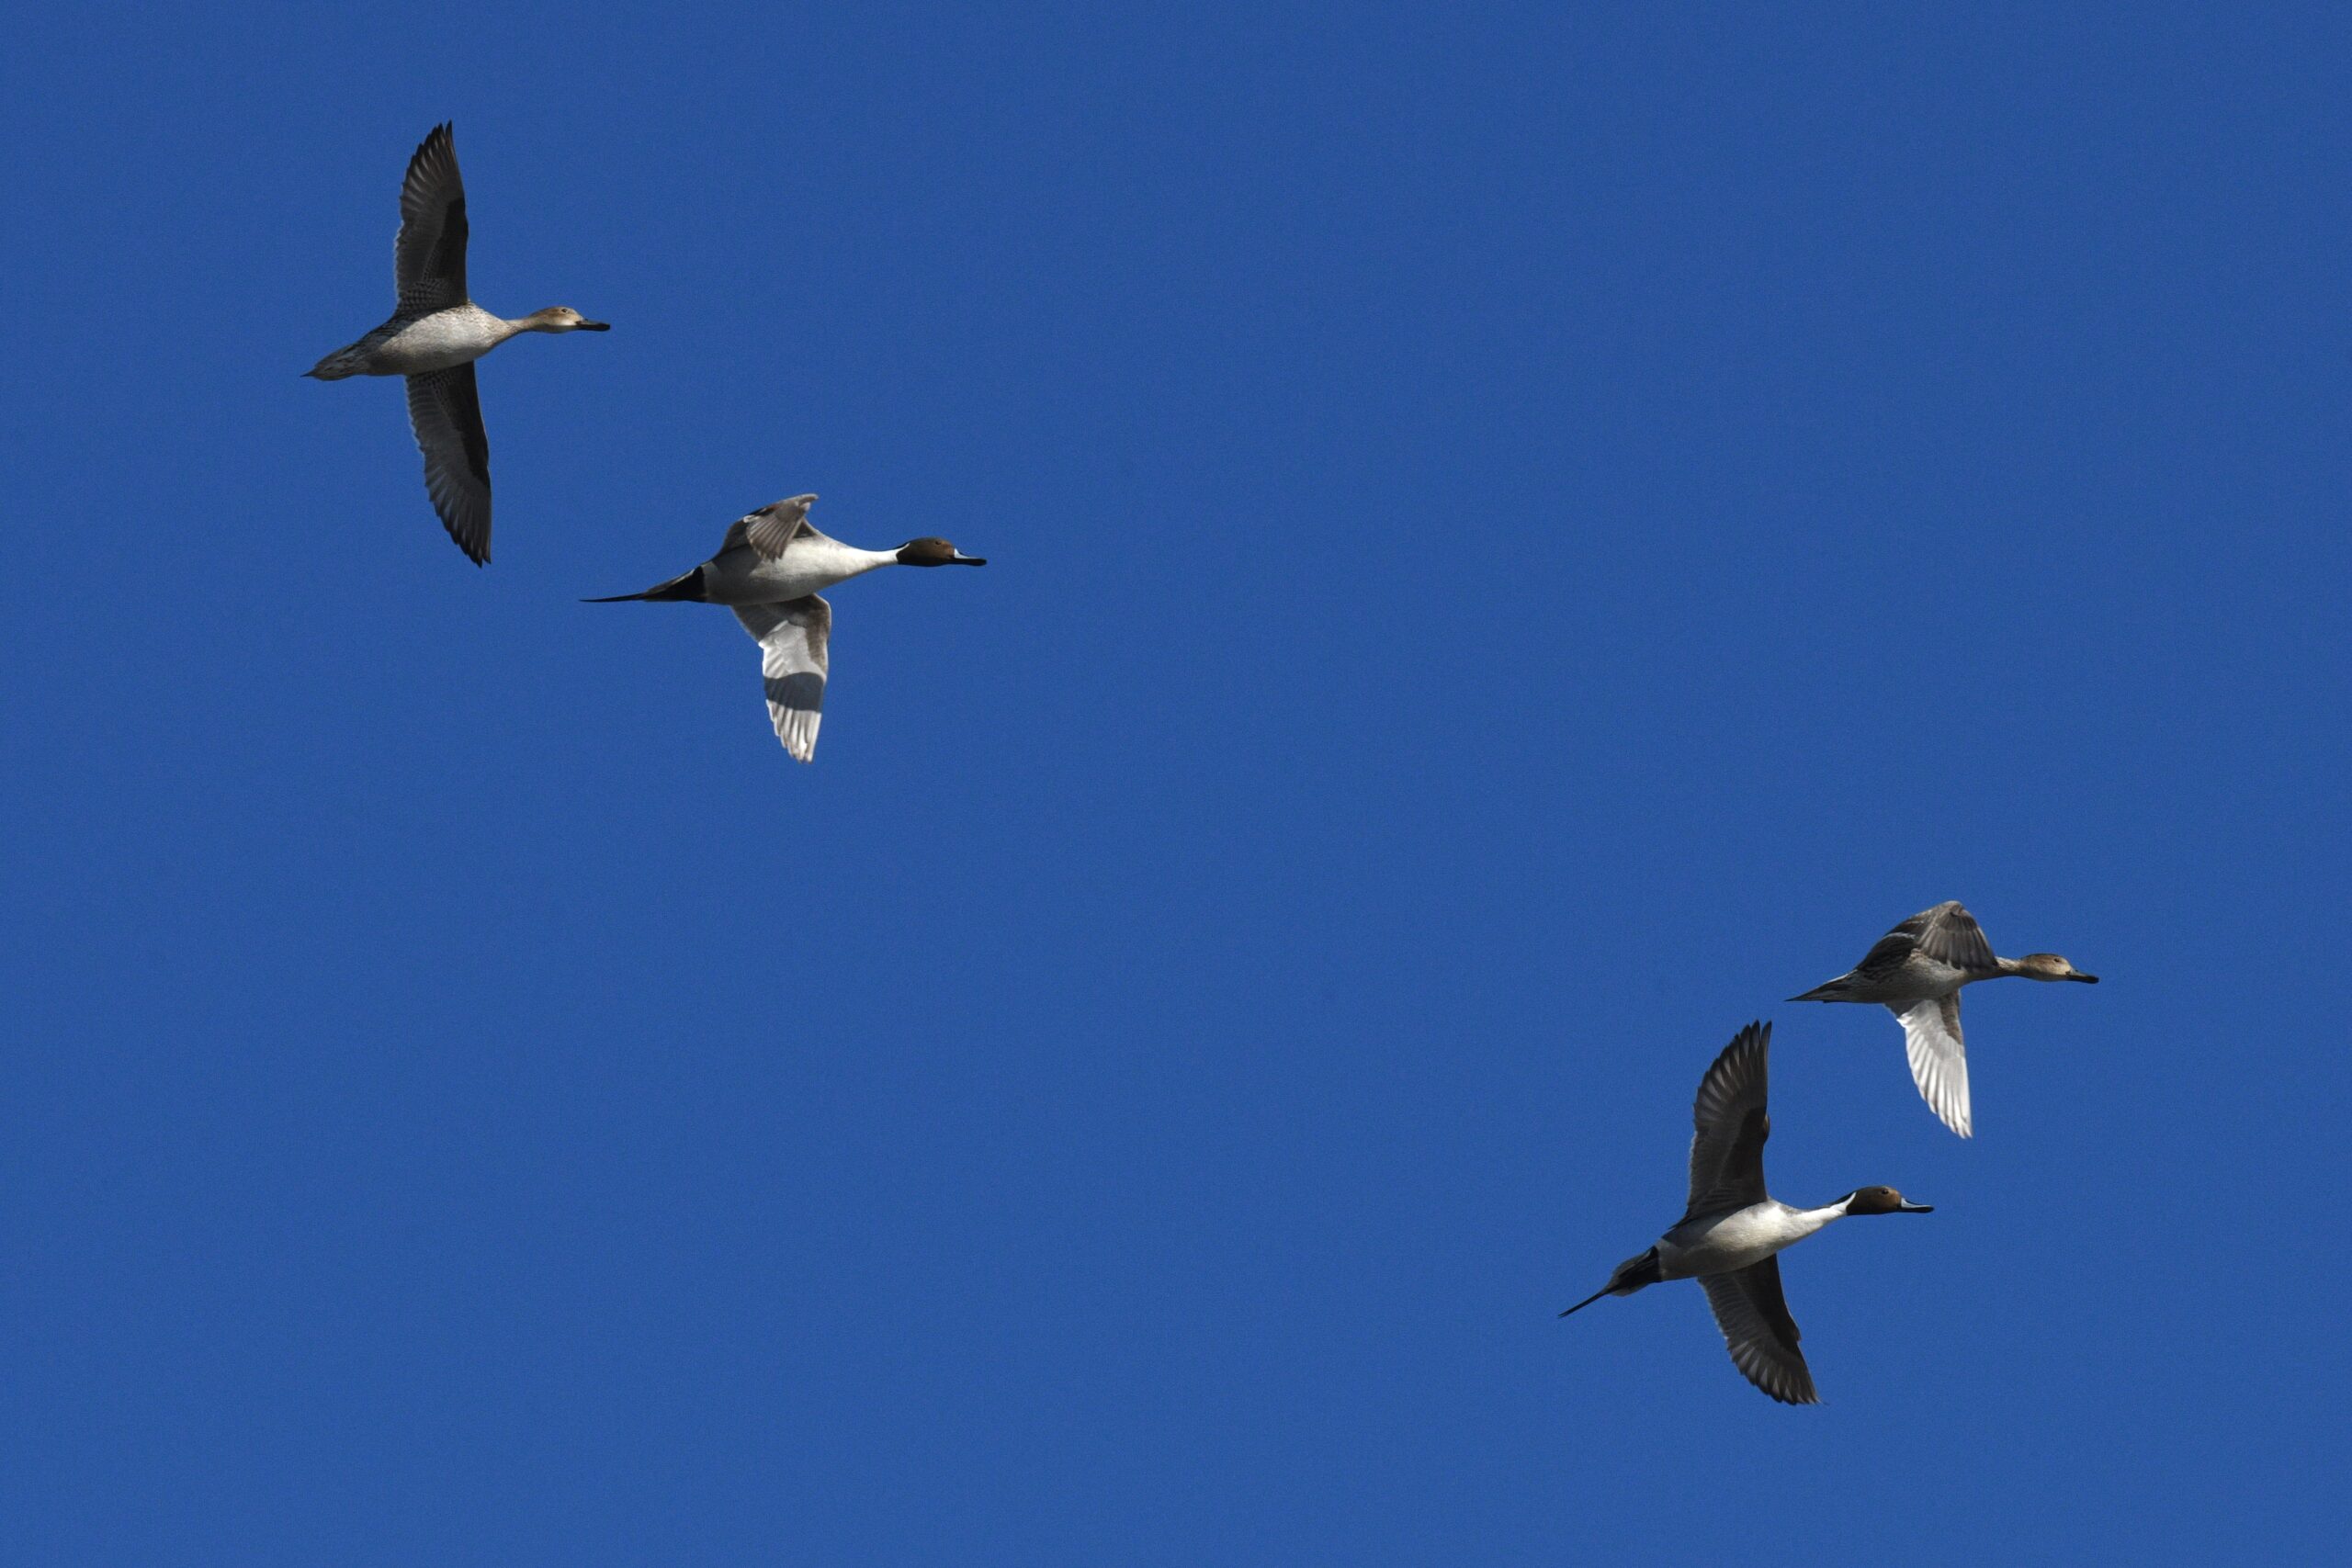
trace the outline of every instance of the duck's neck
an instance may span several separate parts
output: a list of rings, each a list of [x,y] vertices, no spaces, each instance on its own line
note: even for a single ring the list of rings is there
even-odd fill
[[[844,546],[841,547],[844,556],[855,563],[854,569],[855,574],[902,564],[895,550],[868,550]]]
[[[1813,1209],[1790,1209],[1786,1222],[1798,1238],[1811,1235],[1836,1220],[1846,1217],[1851,1198],[1850,1193],[1831,1204]]]
[[[508,319],[492,317],[499,324],[498,341],[503,342],[526,333],[537,332],[558,333],[568,329],[547,318],[543,312],[536,312],[522,318]]]
[[[1994,969],[1981,977],[1996,977],[2012,976],[2027,976],[2030,972],[2016,959],[1996,956],[1994,960]]]
[[[836,540],[803,535],[792,542],[787,558],[797,569],[803,566],[822,575],[828,582],[842,581],[883,568],[900,564],[894,550],[865,550]]]

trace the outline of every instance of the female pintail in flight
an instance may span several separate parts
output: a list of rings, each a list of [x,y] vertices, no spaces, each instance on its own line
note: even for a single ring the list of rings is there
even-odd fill
[[[2020,959],[1996,957],[1977,922],[1958,901],[1947,901],[1902,921],[1878,942],[1851,971],[1791,999],[1883,1004],[1897,1015],[1904,1029],[1909,1063],[1919,1092],[1941,1120],[1961,1137],[1972,1136],[1971,1100],[1960,1012],[1960,988],[1968,984],[2012,974],[2043,981],[2098,982],[2098,976],[2076,970],[2067,959],[2053,953],[2030,953]]]
[[[1843,1216],[1932,1212],[1884,1186],[1862,1187],[1819,1209],[1794,1209],[1768,1196],[1762,1165],[1762,1150],[1769,1134],[1766,1075],[1770,1026],[1751,1022],[1720,1053],[1702,1080],[1695,1101],[1689,1203],[1683,1217],[1645,1253],[1618,1266],[1602,1290],[1559,1314],[1569,1315],[1605,1295],[1627,1295],[1661,1280],[1697,1277],[1735,1362],[1752,1383],[1775,1400],[1792,1404],[1817,1404],[1817,1394],[1783,1296],[1776,1254]]]
[[[738,519],[728,530],[718,553],[691,571],[642,592],[584,602],[690,601],[727,604],[762,648],[767,705],[777,737],[796,761],[810,761],[827,680],[831,609],[818,591],[886,566],[987,565],[985,558],[964,556],[944,538],[917,538],[891,550],[863,550],[827,537],[806,520],[815,494],[801,494],[774,503]]]
[[[608,330],[608,323],[586,320],[570,307],[552,307],[513,321],[495,316],[469,301],[466,277],[467,221],[465,198],[448,123],[431,131],[408,164],[401,201],[402,220],[396,242],[397,306],[389,320],[360,340],[326,356],[305,374],[327,381],[356,376],[403,375],[413,435],[424,457],[427,492],[450,537],[479,565],[489,561],[492,515],[488,450],[472,362],[518,333]]]

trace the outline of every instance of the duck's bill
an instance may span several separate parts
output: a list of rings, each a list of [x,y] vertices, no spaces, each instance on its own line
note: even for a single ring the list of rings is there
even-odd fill
[[[579,330],[603,332],[611,330],[608,322],[583,321],[579,325]]]
[[[967,564],[976,566],[984,566],[988,564],[986,558],[976,558],[956,551],[952,558],[950,564]]]
[[[1928,1213],[1935,1212],[1933,1206],[1913,1203],[1906,1201],[1899,1204],[1897,1212],[1916,1213]]]
[[[2065,976],[2067,979],[2083,983],[2095,984],[2098,983],[2100,978],[2097,976],[2077,972]]]

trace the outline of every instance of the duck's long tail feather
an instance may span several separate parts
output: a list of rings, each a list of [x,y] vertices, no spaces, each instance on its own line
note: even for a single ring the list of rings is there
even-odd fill
[[[1608,1286],[1603,1288],[1572,1306],[1561,1312],[1558,1315],[1563,1318],[1571,1314],[1592,1303],[1609,1293]]]
[[[1606,1295],[1626,1295],[1662,1280],[1662,1266],[1657,1247],[1653,1247],[1641,1255],[1620,1264],[1612,1272],[1608,1283],[1600,1291],[1559,1314],[1561,1317],[1569,1315]]]
[[[586,599],[582,603],[606,603],[649,601],[703,601],[707,598],[703,581],[703,568],[698,566],[694,570],[643,592],[630,594]]]

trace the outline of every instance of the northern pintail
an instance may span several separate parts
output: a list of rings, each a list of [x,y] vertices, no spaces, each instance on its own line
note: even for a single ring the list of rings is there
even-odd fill
[[[718,554],[693,570],[641,592],[584,602],[688,601],[727,604],[761,647],[767,703],[776,735],[795,760],[808,763],[813,754],[828,673],[831,608],[819,591],[879,568],[892,566],[987,565],[985,558],[965,556],[943,538],[921,537],[891,550],[863,550],[826,536],[807,520],[816,494],[793,496],[745,515],[729,526]]]
[[[1880,940],[1850,972],[1790,999],[1885,1004],[1904,1028],[1909,1064],[1920,1094],[1948,1127],[1963,1138],[1973,1134],[1959,992],[1966,984],[2012,975],[2044,981],[2098,982],[2098,976],[2076,970],[2065,957],[2041,952],[2018,959],[1996,957],[1975,919],[1958,901],[1947,901],[1903,920]]]
[[[1910,1202],[1891,1187],[1860,1188],[1819,1209],[1794,1209],[1768,1196],[1761,1156],[1768,1135],[1767,1074],[1770,1025],[1751,1022],[1719,1054],[1702,1080],[1694,1104],[1689,1201],[1683,1217],[1647,1251],[1617,1266],[1604,1288],[1560,1314],[1564,1318],[1606,1295],[1627,1295],[1661,1280],[1697,1277],[1736,1366],[1754,1385],[1777,1401],[1811,1404],[1818,1399],[1781,1287],[1776,1254],[1844,1216],[1932,1212],[1931,1207]]]
[[[609,330],[608,323],[586,320],[570,307],[552,307],[515,320],[502,319],[470,302],[465,276],[469,226],[450,124],[443,123],[420,144],[407,167],[401,200],[402,220],[396,242],[397,307],[390,319],[365,337],[322,358],[305,375],[327,381],[360,375],[403,375],[413,435],[424,457],[428,494],[449,536],[477,565],[489,560],[492,514],[488,449],[472,362],[518,333]]]

